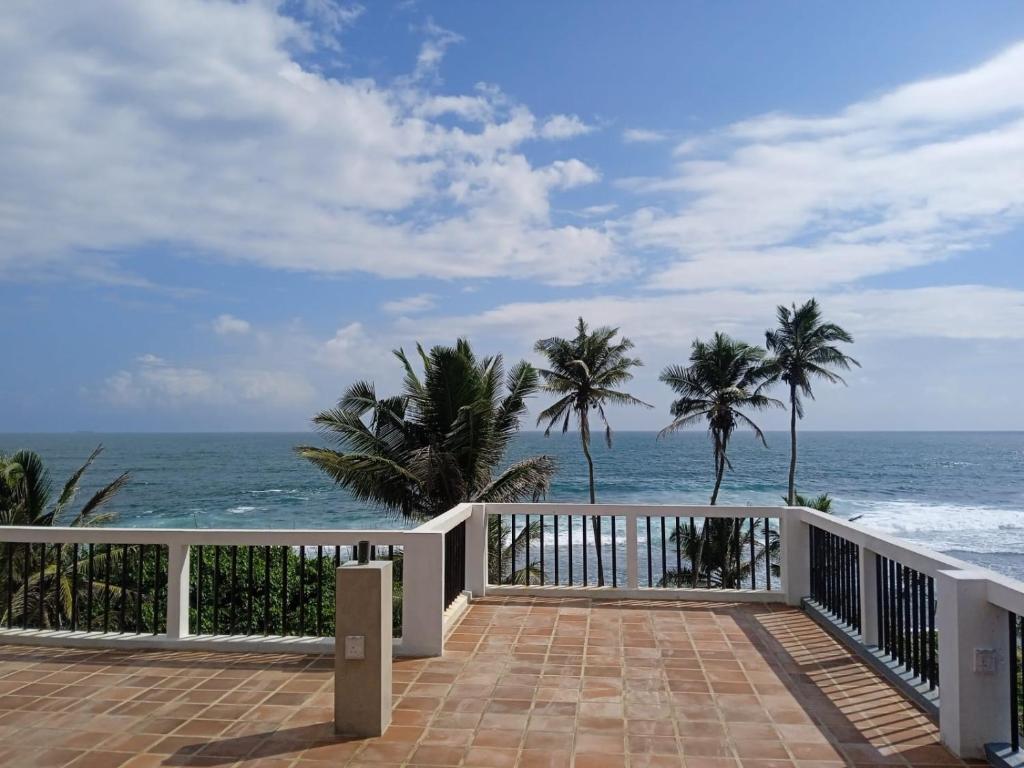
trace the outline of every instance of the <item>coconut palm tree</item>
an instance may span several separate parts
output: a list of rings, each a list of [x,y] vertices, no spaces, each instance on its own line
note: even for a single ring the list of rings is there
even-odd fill
[[[694,568],[685,566],[679,570],[673,569],[666,572],[659,581],[659,587],[680,587],[691,586],[702,580],[707,587],[742,588],[745,581],[751,581],[755,572],[768,565],[774,575],[779,575],[778,557],[780,549],[779,533],[769,525],[767,529],[767,544],[764,536],[766,521],[754,520],[752,531],[749,527],[737,536],[733,521],[727,518],[709,518],[705,522],[708,532],[706,538],[683,526],[678,526],[672,536],[672,542],[678,544],[688,564],[703,563],[700,575]],[[755,552],[753,558],[743,559],[743,554],[749,551]]]
[[[0,454],[0,524],[27,526],[92,526],[111,517],[102,510],[129,480],[129,473],[125,472],[95,492],[83,506],[76,510],[72,508],[83,476],[104,449],[99,445],[65,483],[56,501],[51,504],[53,485],[42,458],[36,452],[24,450],[8,455]],[[27,614],[41,617],[43,627],[58,627],[63,625],[70,613],[72,598],[72,573],[80,566],[65,549],[58,558],[57,550],[44,548],[41,555],[34,556],[33,548],[7,547],[0,550],[0,578],[3,592],[11,592],[11,615],[0,617],[0,622],[18,621]],[[122,594],[120,585],[100,581],[93,585],[94,592],[109,590],[115,598]],[[93,563],[105,571],[105,558],[117,559],[109,550],[101,550]],[[46,595],[44,605],[39,606],[39,594]],[[12,574],[12,584],[6,583],[8,573]],[[22,575],[29,572],[28,580]],[[88,589],[82,582],[81,589]]]
[[[733,339],[723,333],[716,333],[710,342],[697,340],[693,342],[688,366],[672,365],[665,368],[660,377],[680,397],[671,404],[672,422],[658,434],[663,436],[696,423],[706,423],[713,445],[715,480],[709,504],[716,505],[726,468],[731,468],[728,453],[729,442],[737,427],[748,426],[765,446],[766,442],[762,429],[743,411],[749,410],[758,411],[783,406],[781,402],[764,394],[764,389],[770,381],[770,372],[765,367],[763,349]],[[701,556],[699,551],[693,570],[694,586],[700,571]],[[706,540],[712,527],[704,522],[702,540]],[[741,535],[738,518],[734,524],[736,540]],[[695,523],[690,519],[690,536],[696,536]]]
[[[537,425],[547,422],[544,435],[549,436],[553,427],[561,421],[563,435],[574,418],[580,434],[582,449],[588,465],[589,497],[591,505],[596,503],[594,465],[590,449],[591,413],[595,412],[603,424],[606,443],[610,449],[612,442],[612,431],[605,412],[606,405],[652,406],[617,388],[633,378],[632,369],[642,365],[641,360],[627,355],[634,345],[630,339],[623,337],[616,340],[619,328],[601,327],[590,330],[582,317],[578,319],[575,338],[570,339],[555,337],[538,340],[535,345],[535,351],[546,356],[549,368],[540,370],[545,390],[559,397],[555,402],[538,415]],[[604,574],[599,517],[591,516],[596,552],[598,586],[604,586]]]
[[[860,366],[859,362],[842,352],[837,345],[841,343],[853,343],[853,337],[841,327],[833,323],[823,321],[820,307],[815,299],[811,299],[798,307],[794,303],[791,308],[780,304],[777,308],[778,327],[766,332],[766,345],[773,358],[769,361],[775,377],[782,380],[789,388],[791,450],[787,500],[791,506],[795,503],[796,492],[795,487],[797,459],[797,419],[804,415],[802,397],[814,398],[811,383],[816,378],[832,383],[846,383],[834,369],[848,370],[853,366]]]
[[[526,406],[525,401],[539,386],[536,370],[526,362],[518,362],[506,373],[501,355],[477,360],[468,341],[460,338],[454,347],[436,345],[428,352],[416,345],[424,373],[419,376],[402,349],[394,352],[405,371],[402,393],[378,399],[373,383],[361,381],[349,386],[334,408],[320,412],[312,419],[320,434],[336,444],[337,448],[298,446],[296,451],[357,497],[388,512],[416,520],[430,519],[463,502],[515,502],[546,492],[555,469],[554,459],[545,455],[525,458],[498,472]]]

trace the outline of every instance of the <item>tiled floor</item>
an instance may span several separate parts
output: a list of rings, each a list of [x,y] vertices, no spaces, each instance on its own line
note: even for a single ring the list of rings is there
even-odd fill
[[[0,646],[0,766],[75,766],[79,768],[240,765],[249,768],[313,768],[317,766],[477,766],[481,768],[608,768],[741,766],[767,768],[857,765],[949,766],[961,764],[937,744],[935,726],[801,613],[786,608],[713,604],[504,598],[476,601],[449,639],[445,658],[396,662],[394,723],[382,739],[350,740],[333,735],[331,658],[224,654],[88,651]]]

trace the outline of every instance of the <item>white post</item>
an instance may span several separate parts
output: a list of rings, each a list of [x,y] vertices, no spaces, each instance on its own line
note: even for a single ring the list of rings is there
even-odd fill
[[[1010,732],[1008,654],[1016,650],[1009,648],[1008,613],[988,602],[987,576],[984,572],[945,570],[937,572],[936,583],[939,679],[941,683],[940,732],[943,743],[961,758],[983,758],[985,743],[1008,741]]]
[[[488,533],[489,521],[485,504],[474,504],[472,514],[466,521],[465,588],[475,597],[485,596],[489,572]]]
[[[626,556],[627,578],[627,589],[632,590],[638,589],[638,548],[637,525],[637,517],[635,511],[630,511],[624,517],[626,525]]]
[[[173,544],[168,544],[168,557],[166,618],[167,638],[172,639],[180,639],[189,635],[189,612],[190,548],[188,544]]]
[[[392,719],[392,562],[376,561],[364,564],[352,561],[336,569],[336,602],[334,720],[336,733],[364,737],[377,737],[384,733]]]
[[[877,606],[877,573],[876,568],[877,554],[860,545],[858,569],[860,576],[859,592],[860,604],[860,618],[862,642],[868,646],[877,646],[879,641]]]
[[[443,651],[443,623],[444,533],[412,531],[407,534],[403,557],[402,648],[403,655],[418,656],[441,656]]]
[[[780,519],[781,573],[782,589],[785,595],[786,603],[791,606],[800,606],[804,597],[810,595],[810,561],[809,526],[802,521],[800,508],[788,507],[782,509]]]

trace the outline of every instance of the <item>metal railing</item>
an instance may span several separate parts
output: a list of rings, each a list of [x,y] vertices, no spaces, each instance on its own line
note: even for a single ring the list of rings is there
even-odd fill
[[[487,530],[488,589],[524,592],[537,588],[568,590],[596,588],[621,594],[642,592],[666,596],[692,596],[699,592],[733,592],[738,599],[768,599],[766,594],[782,590],[778,508],[541,504],[485,504],[484,508]]]
[[[840,623],[859,633],[861,628],[860,580],[859,567],[860,553],[858,545],[842,537],[811,525],[809,529],[810,536],[809,547],[811,598],[822,608],[830,613]]]
[[[937,608],[934,578],[889,558],[877,556],[876,569],[878,647],[916,680],[921,680],[928,684],[929,690],[935,690],[938,684],[938,651],[935,621]]]
[[[465,589],[466,553],[466,522],[462,521],[444,533],[444,579],[443,584],[444,604],[445,610],[452,605]]]

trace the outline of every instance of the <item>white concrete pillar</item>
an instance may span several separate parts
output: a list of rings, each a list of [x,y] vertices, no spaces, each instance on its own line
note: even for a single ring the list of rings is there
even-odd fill
[[[802,521],[800,508],[787,507],[781,510],[780,525],[780,552],[782,589],[787,604],[791,606],[800,606],[803,598],[810,595],[810,555],[809,526]]]
[[[166,618],[167,638],[172,639],[180,639],[189,635],[189,598],[190,576],[190,548],[188,544],[168,544],[168,554]]]
[[[627,572],[626,585],[627,589],[633,590],[638,589],[638,561],[639,557],[638,548],[637,521],[637,515],[628,512],[624,517],[626,528],[626,566]]]
[[[402,648],[403,655],[418,656],[441,656],[443,651],[443,624],[444,602],[443,591],[444,557],[444,533],[428,531],[412,531],[407,534],[403,557]]]
[[[380,737],[391,722],[392,694],[392,563],[388,561],[372,561],[365,564],[349,561],[336,570],[335,697],[334,727],[337,733],[363,737]]]
[[[876,568],[877,554],[860,545],[859,550],[859,565],[860,582],[859,586],[861,629],[862,642],[868,646],[877,646],[879,641],[879,633],[877,609],[877,573]]]
[[[939,571],[936,577],[938,656],[941,703],[939,712],[941,739],[954,753],[963,758],[983,758],[985,743],[1007,741],[1010,733],[1008,656],[1009,652],[1008,612],[989,603],[987,597],[987,576],[983,571]],[[984,670],[985,653],[994,653],[996,662],[992,670]]]
[[[488,528],[489,522],[485,504],[474,504],[472,514],[466,521],[466,529],[465,588],[475,597],[485,596],[487,587],[489,564],[488,541]]]

